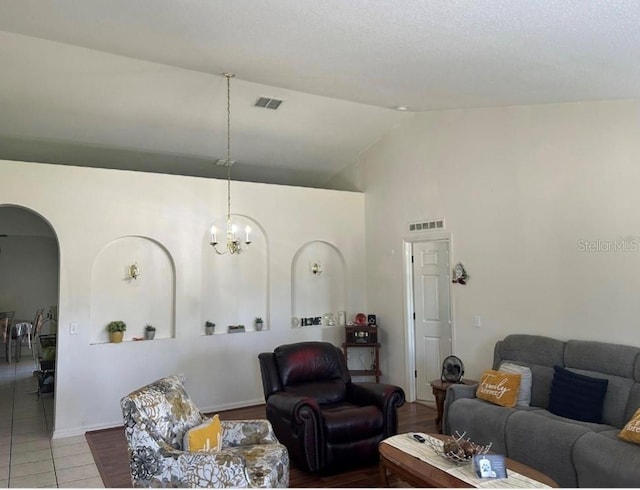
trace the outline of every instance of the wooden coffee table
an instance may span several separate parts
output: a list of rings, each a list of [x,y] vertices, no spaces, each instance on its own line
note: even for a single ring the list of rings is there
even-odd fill
[[[382,486],[388,488],[387,470],[402,480],[415,487],[473,488],[472,486],[442,470],[423,461],[401,450],[382,441],[379,446],[380,462],[380,474]],[[552,479],[536,470],[516,461],[505,458],[508,469],[557,489],[558,484]],[[440,434],[428,434],[443,441],[448,437]]]

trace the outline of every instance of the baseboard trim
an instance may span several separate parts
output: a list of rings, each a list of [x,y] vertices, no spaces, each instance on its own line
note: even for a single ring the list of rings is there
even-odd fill
[[[52,435],[52,439],[57,439],[76,436],[83,435],[87,432],[92,431],[112,428],[122,426],[122,419],[108,423],[96,424],[88,426],[77,427],[59,430],[54,430]]]
[[[222,411],[249,407],[257,405],[261,405],[265,403],[264,399],[255,399],[235,403],[223,404],[214,405],[205,407],[198,407],[201,412],[205,413],[220,412]]]
[[[59,430],[54,430],[52,437],[52,439],[56,439],[83,435],[87,432],[114,428],[122,426],[122,419],[116,421],[105,423],[79,427],[70,428]],[[253,399],[235,403],[211,405],[211,406],[198,407],[202,413],[210,413],[249,407],[257,405],[261,405],[265,403],[263,399]]]

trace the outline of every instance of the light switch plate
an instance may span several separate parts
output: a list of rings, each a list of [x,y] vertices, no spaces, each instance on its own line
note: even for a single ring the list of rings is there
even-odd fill
[[[71,323],[70,326],[70,334],[72,335],[76,335],[78,332],[78,323]]]

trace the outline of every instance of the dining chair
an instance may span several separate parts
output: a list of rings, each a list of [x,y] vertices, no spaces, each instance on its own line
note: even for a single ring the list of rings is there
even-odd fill
[[[16,346],[16,361],[20,361],[22,350],[22,344],[27,343],[29,349],[33,351],[34,331],[35,327],[41,319],[41,316],[44,309],[37,309],[36,313],[33,321],[21,320],[16,320],[13,322],[12,333],[12,338],[18,342],[19,346]]]
[[[35,334],[37,325],[42,321],[42,317],[44,308],[36,310],[33,322],[29,325],[31,326],[27,329],[26,336],[27,341],[28,345],[28,348],[33,351],[35,339]]]
[[[3,322],[0,326],[2,329],[0,332],[2,342],[5,348],[5,357],[7,362],[11,362],[11,348],[13,344],[12,340],[11,329],[13,318],[15,311],[2,311],[0,314],[0,322]]]
[[[0,312],[0,319],[3,318],[8,318],[9,325],[11,325],[12,324],[15,313],[15,311],[3,311],[5,312]]]
[[[0,318],[0,338],[4,346],[5,352],[5,358],[8,363],[12,363],[12,349],[16,349],[18,345],[18,340],[17,336],[13,335],[12,329],[12,325],[10,320],[10,316],[4,316]],[[16,359],[17,357],[17,351],[16,353]]]
[[[33,358],[34,360],[38,360],[38,354],[37,350],[39,347],[38,337],[41,335],[42,327],[45,323],[43,315],[44,308],[37,310],[33,323],[30,341]]]

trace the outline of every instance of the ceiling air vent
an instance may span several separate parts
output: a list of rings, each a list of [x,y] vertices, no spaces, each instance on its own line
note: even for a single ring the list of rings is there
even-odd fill
[[[265,97],[259,97],[254,105],[254,106],[258,107],[271,109],[276,110],[280,106],[283,101],[277,99]]]
[[[434,230],[439,230],[444,229],[444,219],[437,219],[439,220],[425,221],[409,223],[409,232],[420,232]]]

